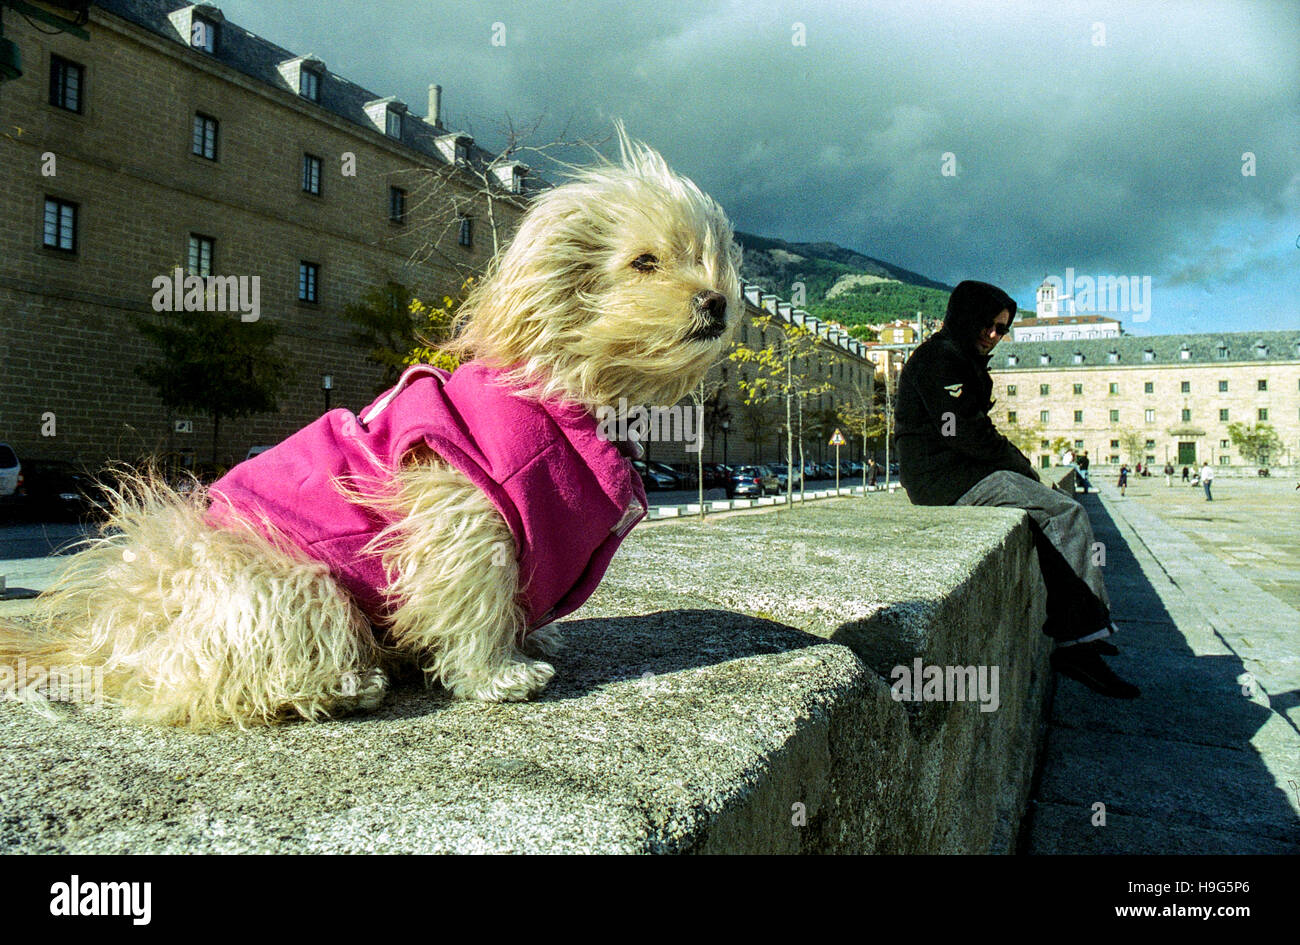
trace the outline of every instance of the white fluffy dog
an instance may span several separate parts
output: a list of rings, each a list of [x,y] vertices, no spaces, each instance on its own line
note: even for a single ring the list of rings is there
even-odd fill
[[[379,614],[364,608],[334,568],[247,514],[214,525],[211,508],[217,486],[184,496],[147,477],[118,495],[105,535],[74,556],[60,581],[40,598],[32,627],[0,627],[0,666],[44,664],[55,675],[94,666],[102,673],[103,695],[133,719],[203,729],[233,722],[242,726],[298,716],[314,719],[375,707],[383,698],[393,666],[411,662],[458,697],[495,701],[528,699],[544,687],[555,670],[540,659],[559,644],[552,628],[536,630],[522,600],[527,582],[515,561],[520,539],[483,487],[423,443],[388,464],[388,489],[363,489],[336,476],[333,486],[387,524],[365,550],[381,562],[389,581]],[[496,366],[536,403],[560,400],[592,414],[600,404],[674,404],[689,392],[723,353],[739,313],[738,254],[727,219],[716,203],[644,145],[628,140],[619,127],[622,162],[591,167],[534,199],[511,243],[462,307],[453,350],[466,362]]]

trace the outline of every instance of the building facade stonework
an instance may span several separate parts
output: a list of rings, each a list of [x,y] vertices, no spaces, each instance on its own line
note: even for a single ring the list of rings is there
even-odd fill
[[[1028,452],[1037,465],[1049,465],[1055,458],[1052,443],[1064,439],[1073,450],[1087,449],[1093,465],[1151,464],[1161,469],[1167,461],[1179,468],[1209,462],[1217,467],[1254,467],[1240,453],[1228,431],[1229,424],[1269,424],[1281,438],[1281,450],[1266,458],[1269,466],[1293,466],[1300,460],[1300,331],[1269,331],[1003,343],[996,348],[989,366],[994,382],[992,419],[1005,433],[1010,427],[1039,432],[1038,448]],[[1140,440],[1136,455],[1129,447]]]

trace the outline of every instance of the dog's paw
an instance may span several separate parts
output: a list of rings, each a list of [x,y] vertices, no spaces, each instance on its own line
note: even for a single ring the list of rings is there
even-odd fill
[[[529,659],[515,659],[503,665],[494,675],[464,680],[452,685],[451,690],[457,697],[489,702],[526,701],[541,691],[555,674],[554,667],[545,662]]]
[[[389,688],[388,676],[383,669],[376,667],[358,672],[349,672],[340,677],[336,686],[329,694],[330,714],[341,715],[356,712],[367,712],[376,709],[384,700]]]
[[[560,631],[553,625],[549,625],[533,632],[526,636],[521,646],[522,651],[529,656],[538,657],[548,657],[556,655],[565,649],[564,639]]]

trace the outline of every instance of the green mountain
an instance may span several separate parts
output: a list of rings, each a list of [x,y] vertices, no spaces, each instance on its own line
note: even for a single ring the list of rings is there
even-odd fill
[[[926,319],[942,319],[952,287],[832,243],[795,243],[738,232],[735,237],[744,250],[742,277],[790,300],[797,282],[804,284],[805,302],[802,307],[819,318],[837,321],[849,327],[888,322],[898,318],[914,320],[919,310]]]

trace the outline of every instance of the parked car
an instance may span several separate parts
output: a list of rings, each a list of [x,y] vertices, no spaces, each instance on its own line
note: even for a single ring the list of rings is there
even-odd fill
[[[97,491],[92,477],[70,462],[63,460],[29,459],[24,468],[21,485],[16,494],[15,515],[29,521],[77,521],[89,518],[96,508],[94,497]]]
[[[704,468],[705,488],[726,488],[731,472],[730,467],[717,463],[705,463]]]
[[[740,466],[735,469],[727,484],[727,498],[755,496],[760,497],[770,494],[777,494],[780,490],[777,478],[768,467],[760,466]]]
[[[668,467],[677,476],[679,483],[679,488],[690,489],[698,489],[699,478],[696,464],[678,463]]]
[[[787,482],[789,475],[787,464],[783,462],[767,464],[768,468],[776,475],[778,482],[779,489],[784,491],[787,487]],[[798,489],[801,484],[801,477],[799,468],[795,466],[794,471],[795,478],[794,487]]]
[[[273,447],[269,445],[251,446],[243,459],[248,460],[269,450]]]
[[[632,460],[633,466],[641,477],[646,492],[653,491],[676,489],[677,480],[675,476],[665,473],[654,467],[663,464],[654,464],[650,466],[643,460]]]

